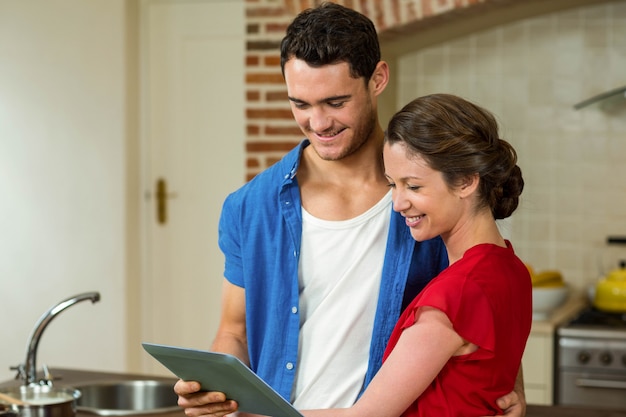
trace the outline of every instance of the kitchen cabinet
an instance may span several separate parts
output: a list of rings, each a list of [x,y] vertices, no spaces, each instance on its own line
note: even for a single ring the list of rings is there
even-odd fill
[[[531,330],[522,361],[526,398],[527,404],[548,405],[553,405],[554,391],[555,345],[555,336],[556,328],[570,319],[585,306],[586,302],[583,296],[577,292],[572,294],[566,303],[555,311],[545,320],[533,321]]]

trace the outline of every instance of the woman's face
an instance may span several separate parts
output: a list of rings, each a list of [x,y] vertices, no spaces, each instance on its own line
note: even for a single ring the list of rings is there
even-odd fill
[[[414,239],[418,241],[424,241],[441,235],[444,239],[462,224],[467,206],[462,200],[458,192],[447,185],[444,180],[441,172],[431,169],[420,155],[408,154],[406,145],[402,143],[385,144],[383,154],[384,160],[385,174],[392,189],[394,210],[402,214],[405,218],[406,224],[409,228]]]

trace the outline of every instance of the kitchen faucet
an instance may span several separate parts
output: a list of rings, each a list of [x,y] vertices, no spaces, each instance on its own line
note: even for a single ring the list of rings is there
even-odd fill
[[[90,300],[94,303],[100,301],[100,293],[96,292],[85,292],[87,293],[78,294],[60,302],[52,307],[40,317],[28,340],[27,349],[27,354],[25,364],[17,366],[18,376],[24,380],[24,385],[36,384],[37,375],[36,362],[37,350],[39,342],[44,330],[50,322],[55,317],[62,311],[75,304],[81,301]],[[45,379],[42,383],[46,383]]]

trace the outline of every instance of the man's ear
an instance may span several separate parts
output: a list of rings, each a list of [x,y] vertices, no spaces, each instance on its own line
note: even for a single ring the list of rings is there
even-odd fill
[[[370,79],[370,87],[375,95],[377,96],[383,92],[389,81],[389,68],[388,64],[384,61],[379,61]]]

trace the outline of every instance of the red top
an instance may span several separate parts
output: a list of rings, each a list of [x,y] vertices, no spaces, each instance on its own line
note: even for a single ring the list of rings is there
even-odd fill
[[[470,354],[452,357],[436,378],[417,400],[402,415],[406,417],[421,416],[439,417],[458,416],[480,416],[502,414],[502,410],[496,405],[496,399],[512,391],[519,369],[526,342],[530,332],[532,317],[532,292],[530,275],[523,262],[515,255],[511,244],[507,241],[507,249],[491,244],[480,244],[466,251],[463,257],[439,274],[411,303],[400,317],[390,338],[384,357],[386,359],[398,340],[402,331],[414,324],[416,310],[421,306],[431,306],[444,312],[452,323],[455,330],[462,338],[478,346],[477,350]]]

